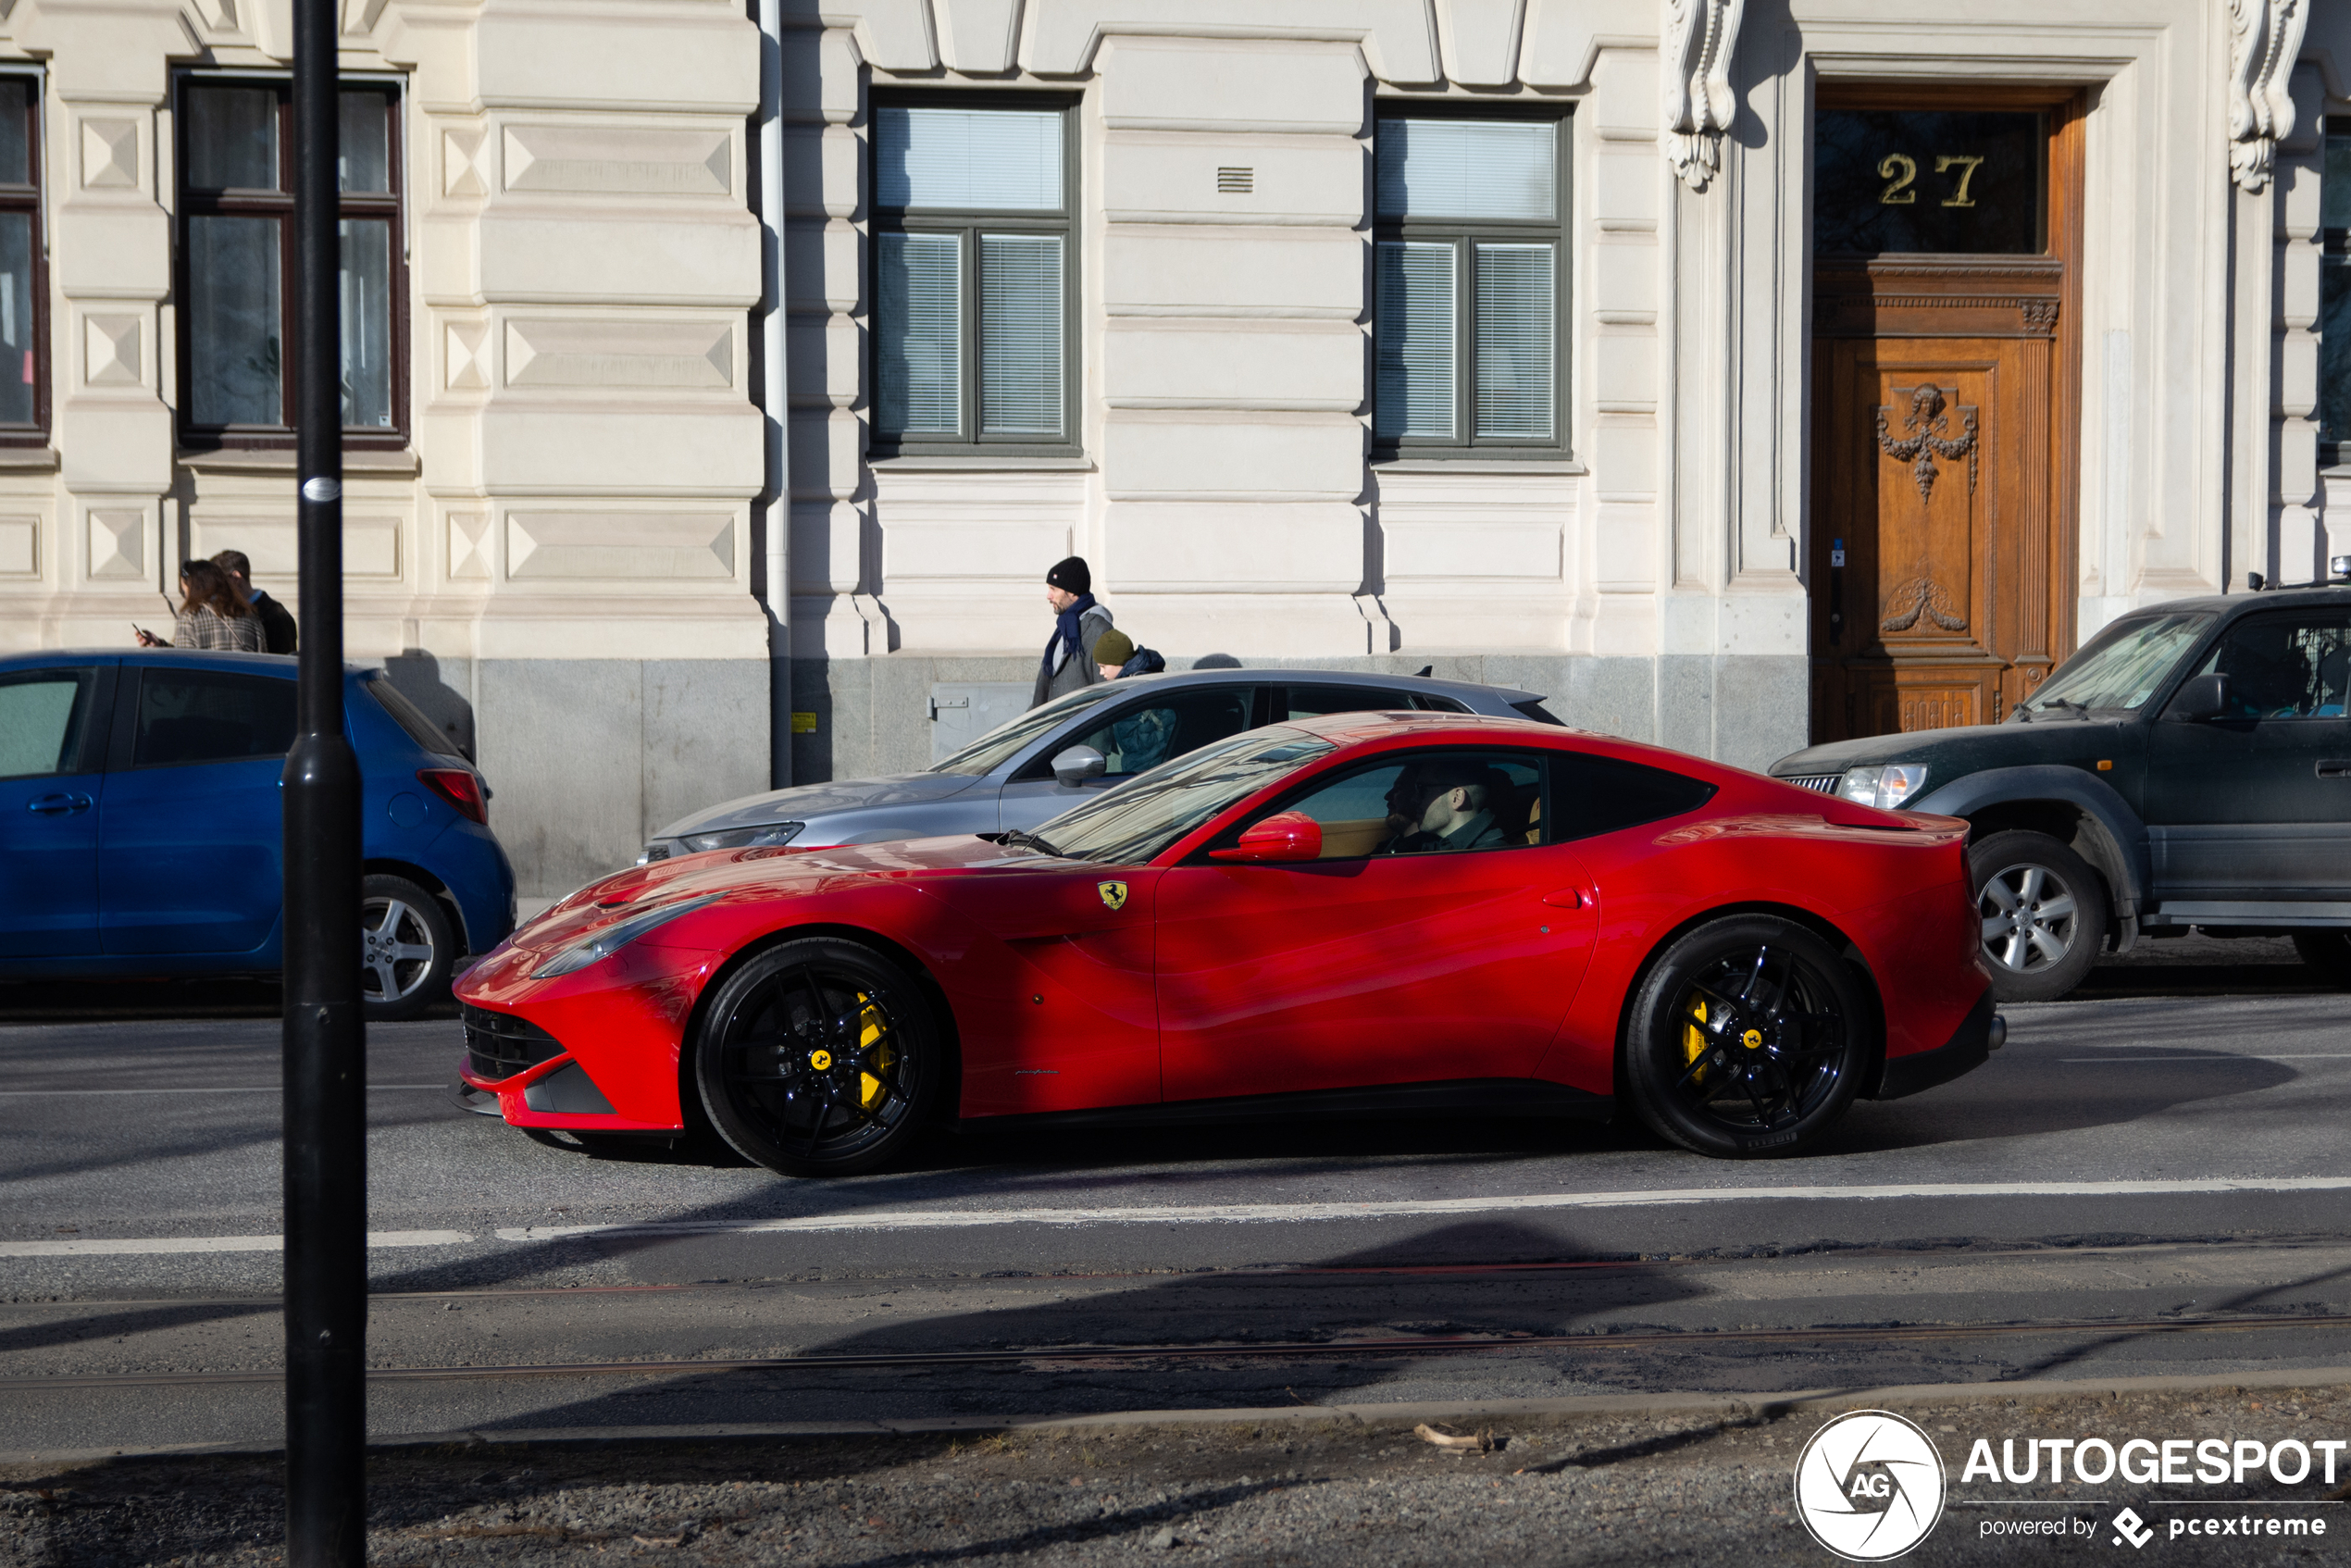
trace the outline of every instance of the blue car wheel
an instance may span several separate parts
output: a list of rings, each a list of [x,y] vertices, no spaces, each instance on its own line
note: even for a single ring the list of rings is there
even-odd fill
[[[436,897],[414,882],[395,876],[377,874],[364,879],[361,927],[361,997],[365,1017],[390,1020],[412,1018],[447,999],[457,943],[450,920]]]

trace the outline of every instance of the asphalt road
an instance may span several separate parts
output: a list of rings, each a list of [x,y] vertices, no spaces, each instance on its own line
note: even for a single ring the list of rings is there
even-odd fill
[[[457,1027],[444,1019],[371,1029],[372,1429],[378,1434],[673,1430],[718,1424],[912,1421],[1121,1410],[1272,1406],[2288,1371],[2351,1365],[2351,1039],[2344,1002],[2269,948],[2236,943],[2201,966],[2143,963],[2105,969],[2082,1001],[2012,1010],[2009,1046],[1971,1077],[1906,1101],[1860,1105],[1827,1149],[1807,1159],[1732,1165],[1674,1152],[1635,1132],[1493,1119],[943,1140],[910,1170],[819,1185],[670,1155],[609,1160],[542,1146],[449,1102]],[[278,1031],[232,1000],[200,1015],[0,1023],[0,1398],[9,1454],[277,1439]]]

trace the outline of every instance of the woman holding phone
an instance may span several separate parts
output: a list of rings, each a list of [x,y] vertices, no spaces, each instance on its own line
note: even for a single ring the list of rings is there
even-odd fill
[[[262,624],[231,579],[221,567],[209,560],[196,559],[184,562],[179,571],[184,602],[175,614],[174,639],[167,641],[133,625],[141,646],[263,653],[267,648]]]

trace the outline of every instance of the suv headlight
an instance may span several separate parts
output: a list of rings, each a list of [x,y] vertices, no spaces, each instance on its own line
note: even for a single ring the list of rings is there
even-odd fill
[[[590,939],[560,951],[531,973],[532,979],[554,977],[578,971],[598,962],[664,924],[714,902],[725,895],[715,893],[660,906],[605,928]]]
[[[1837,792],[1844,799],[1884,810],[1896,810],[1922,789],[1928,775],[1928,765],[1918,762],[1854,767],[1844,774]]]

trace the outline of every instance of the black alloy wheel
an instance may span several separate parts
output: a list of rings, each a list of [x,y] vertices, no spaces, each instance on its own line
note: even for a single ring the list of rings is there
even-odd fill
[[[2084,978],[2105,943],[2108,907],[2102,879],[2075,851],[2053,836],[2013,828],[1991,834],[1970,847],[1967,860],[1982,924],[1983,948],[1996,1002],[2054,1001],[2072,990]]]
[[[726,980],[705,1012],[693,1050],[693,1069],[702,1101],[719,1134],[742,1156],[780,1174],[803,1176],[844,1176],[872,1170],[901,1155],[927,1124],[948,1084],[943,1038],[927,998],[911,976],[872,950],[838,939],[806,939],[782,944],[756,956]]]
[[[1724,917],[1688,932],[1663,951],[1635,996],[1624,1040],[1626,1076],[1636,1110],[1655,1132],[1684,1148],[1713,1157],[1740,1158],[1798,1153],[1825,1135],[1849,1106],[1879,1046],[1872,1014],[1854,968],[1810,929],[1781,917],[1759,915]]]
[[[454,923],[434,894],[406,877],[378,873],[363,878],[360,998],[365,1019],[384,1021],[410,1019],[448,1000],[458,944]]]

